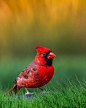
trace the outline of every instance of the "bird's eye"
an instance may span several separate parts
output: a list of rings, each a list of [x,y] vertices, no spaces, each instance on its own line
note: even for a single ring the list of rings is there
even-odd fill
[[[41,54],[44,56],[46,56],[46,53]]]

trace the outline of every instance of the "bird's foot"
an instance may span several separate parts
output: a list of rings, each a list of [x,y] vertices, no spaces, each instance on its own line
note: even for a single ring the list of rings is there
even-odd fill
[[[25,88],[27,92],[27,93],[24,94],[27,95],[34,95],[36,93],[33,93],[35,92],[31,93],[26,89],[28,88]]]
[[[46,91],[45,90],[41,90],[44,92],[41,93],[46,93]]]
[[[27,95],[34,95],[36,93],[32,92],[33,93],[28,92],[24,94]]]
[[[43,89],[41,93],[42,94],[46,93],[45,89],[44,91]]]
[[[40,90],[42,90],[42,93],[46,93],[46,91],[39,87]]]

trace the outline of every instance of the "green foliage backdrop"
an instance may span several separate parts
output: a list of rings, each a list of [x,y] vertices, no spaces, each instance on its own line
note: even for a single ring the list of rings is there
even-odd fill
[[[48,47],[58,54],[86,54],[86,1],[84,0],[41,0],[43,1],[39,0],[16,0],[18,1],[12,0],[1,0],[0,3],[0,57],[8,56],[10,57],[19,56],[17,57],[22,57],[30,55],[34,55],[34,51],[33,48],[37,45]]]

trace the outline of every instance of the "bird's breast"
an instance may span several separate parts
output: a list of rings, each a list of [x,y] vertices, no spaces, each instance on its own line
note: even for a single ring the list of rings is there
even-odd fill
[[[44,67],[46,66],[43,67],[39,67],[39,71],[38,69],[39,75],[39,81],[37,85],[40,87],[44,86],[46,84],[50,81],[54,74],[54,69],[53,65],[49,66]]]

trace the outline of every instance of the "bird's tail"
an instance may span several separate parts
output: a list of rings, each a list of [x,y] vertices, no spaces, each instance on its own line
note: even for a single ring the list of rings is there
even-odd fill
[[[17,87],[17,84],[15,84],[12,89],[9,90],[6,94],[6,96],[9,92],[9,94],[12,93],[13,90],[15,93],[16,96],[16,93],[21,89]],[[17,91],[17,89],[18,89],[18,90]]]

